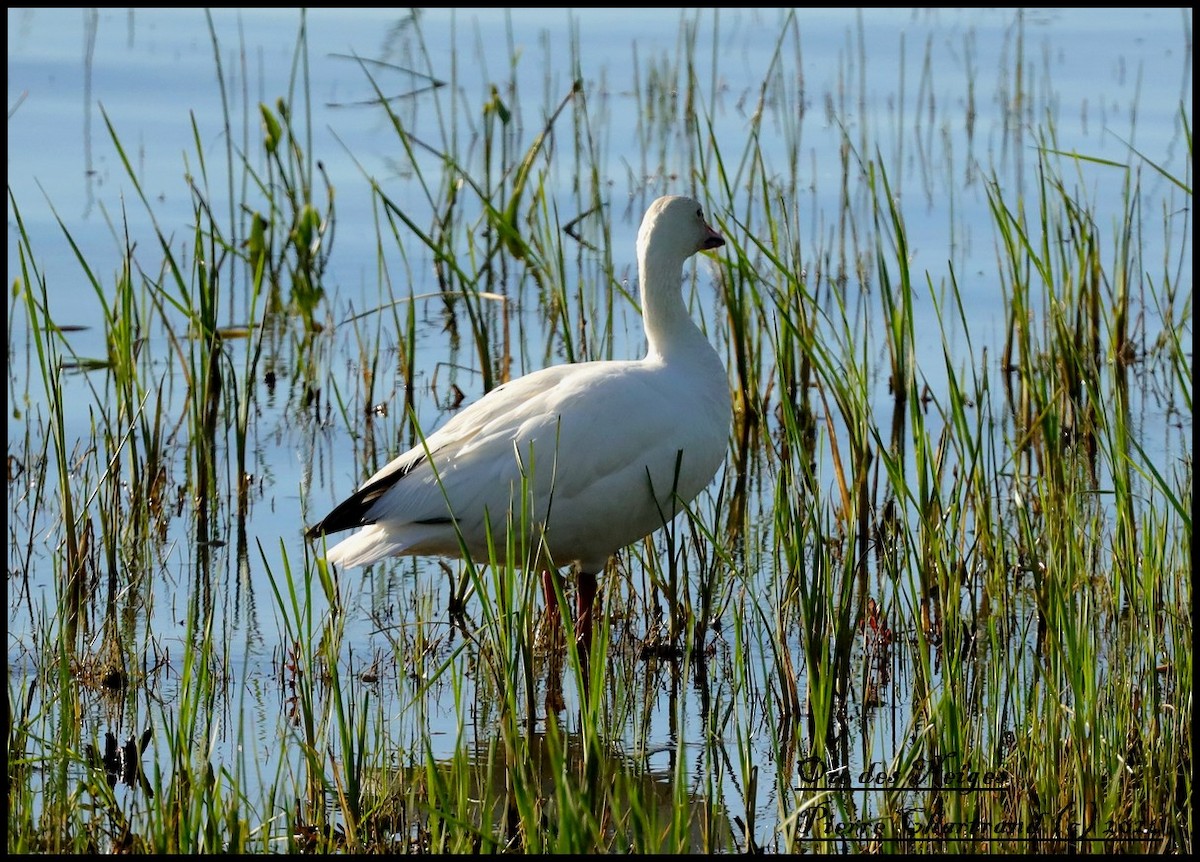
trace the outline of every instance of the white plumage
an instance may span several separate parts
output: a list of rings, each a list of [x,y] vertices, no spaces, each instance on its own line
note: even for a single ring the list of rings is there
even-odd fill
[[[535,547],[543,535],[550,558],[540,564],[561,567],[574,563],[591,583],[613,553],[660,528],[709,484],[725,457],[732,414],[727,374],[715,350],[688,314],[682,295],[682,269],[695,252],[719,247],[725,240],[706,223],[699,203],[687,197],[669,196],[655,200],[645,214],[636,242],[641,298],[648,352],[641,360],[585,362],[549,367],[505,383],[466,408],[417,446],[390,462],[308,532],[309,538],[361,526],[360,530],[327,550],[327,560],[340,566],[364,566],[391,555],[460,555],[463,543],[477,562],[489,560],[488,520],[496,552],[503,554],[507,525],[526,523],[534,527],[526,547]]]

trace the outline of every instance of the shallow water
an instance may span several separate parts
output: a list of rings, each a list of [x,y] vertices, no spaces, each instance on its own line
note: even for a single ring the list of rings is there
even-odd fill
[[[1030,126],[1052,124],[1058,149],[1125,163],[1132,147],[1157,164],[1180,165],[1187,151],[1177,123],[1180,105],[1191,103],[1190,12],[1177,10],[1031,10],[1019,25],[1012,10],[807,10],[799,12],[799,42],[787,41],[773,66],[782,13],[748,8],[696,16],[697,79],[713,94],[713,137],[723,150],[740,153],[765,81],[763,150],[778,175],[795,159],[807,183],[793,192],[807,268],[819,270],[843,207],[838,151],[843,135],[885,161],[907,224],[913,270],[944,286],[952,268],[967,303],[972,351],[961,331],[946,334],[966,363],[1002,340],[1001,290],[984,181],[991,172],[1008,188],[1033,190],[1036,160]],[[126,239],[148,250],[158,243],[105,128],[105,114],[131,160],[162,231],[183,248],[196,218],[186,176],[199,177],[195,141],[218,163],[228,146],[245,149],[258,134],[256,105],[287,94],[300,18],[294,11],[212,11],[230,114],[240,124],[226,133],[212,40],[201,10],[8,10],[9,284],[20,276],[14,200],[36,251],[56,323],[87,327],[99,317],[100,304],[63,237],[61,221],[103,283],[112,284]],[[396,135],[370,100],[374,93],[353,55],[406,66],[422,55],[445,80],[457,79],[465,115],[477,116],[493,81],[508,81],[514,51],[520,58],[512,74],[521,102],[509,105],[529,138],[571,86],[569,39],[578,33],[580,70],[595,117],[615,255],[632,267],[634,234],[644,202],[660,192],[691,191],[672,150],[664,161],[642,147],[633,78],[679,54],[680,12],[642,9],[636,22],[619,12],[429,10],[422,18],[423,47],[391,11],[314,10],[307,14],[313,150],[337,189],[337,234],[325,285],[333,320],[380,303],[370,177],[428,224],[413,176],[396,172]],[[361,477],[361,447],[344,430],[295,423],[289,393],[264,394],[251,445],[254,499],[243,542],[231,517],[215,526],[214,569],[228,574],[212,587],[226,641],[245,646],[229,657],[230,688],[249,692],[234,699],[217,746],[227,746],[244,720],[274,758],[275,669],[286,640],[261,572],[303,560],[301,528],[350,491]],[[372,571],[350,596],[348,673],[359,672],[388,647],[387,631],[420,616],[416,599],[443,603],[445,578],[434,562],[414,561]],[[52,558],[59,539],[53,520],[29,522],[10,481],[9,675],[28,669],[29,608],[53,601]],[[427,430],[444,420],[450,382],[474,399],[482,387],[470,351],[450,348],[435,310],[421,306],[416,411]],[[162,586],[145,624],[165,653],[177,641],[199,562],[190,519],[174,517],[156,578]],[[697,705],[688,726],[675,725],[670,695],[681,683],[660,678],[645,684],[647,739],[660,747],[647,765],[666,766],[678,738],[690,746],[704,729]],[[47,419],[39,403],[25,404],[29,338],[11,335],[9,447]],[[516,373],[562,359],[562,346],[538,331],[540,316],[527,307]],[[1077,190],[1101,213],[1120,213],[1121,187],[1101,166],[1080,164]],[[431,741],[435,755],[450,755],[459,743],[452,691],[434,686],[427,696],[430,713],[445,715],[445,733]],[[640,353],[640,328],[634,308],[618,303],[612,355],[626,358]],[[576,212],[575,167],[565,158],[551,163],[551,196],[566,214]],[[405,668],[374,689],[390,714],[403,715],[416,691],[404,678]],[[414,244],[403,272],[417,295],[436,291],[427,251]],[[918,364],[933,390],[945,380],[940,335],[918,343]],[[401,418],[397,409],[371,429],[381,462],[394,452]],[[69,336],[79,357],[103,356],[103,332],[93,325]],[[381,67],[376,77],[386,95],[421,86],[412,76]],[[418,96],[405,101],[412,128],[444,124]],[[1169,200],[1166,179],[1147,169],[1141,178],[1146,202]],[[711,277],[701,268],[695,293],[698,312],[712,316]],[[84,411],[66,417],[68,440],[85,439],[93,417]],[[84,405],[91,399],[87,375],[74,373],[61,382]],[[118,720],[100,701],[87,721],[101,734]],[[719,220],[743,218],[744,189],[737,189]],[[1021,98],[1010,76],[1019,46],[1027,78]],[[13,570],[28,570],[31,593],[14,601]],[[757,800],[763,830],[776,815],[770,792]],[[231,296],[223,322],[243,326],[245,310]],[[342,342],[329,362],[335,367],[354,361],[354,346]],[[1168,424],[1155,399],[1145,398],[1145,422]],[[145,347],[170,360],[169,339],[156,332]],[[1148,236],[1142,242],[1147,262],[1163,258],[1161,243]],[[1149,433],[1169,460],[1177,445],[1169,434]],[[223,181],[208,184],[215,206],[228,206]],[[286,370],[293,346],[285,338],[273,343]],[[168,674],[154,697],[171,702],[173,681]],[[32,557],[25,567],[23,530],[33,531]],[[166,396],[185,398],[184,384],[175,382]],[[885,758],[897,741],[879,740]]]

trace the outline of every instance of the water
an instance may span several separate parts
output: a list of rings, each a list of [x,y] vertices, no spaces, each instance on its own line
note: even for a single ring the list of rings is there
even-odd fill
[[[640,10],[636,22],[621,12],[430,10],[422,15],[423,44],[392,10],[311,10],[307,15],[313,147],[337,191],[337,234],[325,287],[333,320],[380,303],[370,178],[413,211],[417,224],[429,223],[414,177],[397,172],[397,137],[371,101],[374,93],[352,54],[457,79],[462,116],[477,117],[493,83],[514,79],[521,102],[510,105],[527,141],[571,87],[570,40],[579,38],[579,71],[595,118],[614,249],[632,267],[634,234],[645,200],[662,191],[690,191],[677,151],[644,153],[634,78],[662,68],[694,24],[698,81],[712,95],[713,138],[725,152],[741,153],[761,93],[766,173],[783,177],[791,160],[801,165],[806,184],[794,190],[799,236],[812,273],[821,268],[842,207],[839,153],[843,130],[864,158],[883,157],[907,224],[913,270],[944,286],[953,268],[970,309],[972,348],[996,350],[1002,338],[1001,291],[984,183],[993,174],[1006,188],[1032,190],[1036,124],[1055,128],[1057,149],[1125,163],[1134,147],[1150,161],[1178,169],[1187,155],[1177,116],[1191,101],[1190,10],[1029,10],[1020,28],[1013,10],[799,10],[797,39],[780,39],[782,11],[744,8],[687,16],[675,10]],[[196,10],[8,10],[9,284],[20,277],[14,200],[39,260],[55,322],[84,327],[69,338],[79,357],[104,356],[99,302],[63,236],[60,219],[103,284],[113,284],[125,238],[148,250],[158,242],[105,127],[114,127],[165,234],[181,249],[188,243],[195,212],[186,177],[200,178],[195,142],[218,165],[227,147],[248,148],[259,134],[256,105],[289,93],[300,14],[292,10],[213,10],[217,57],[203,12]],[[232,522],[219,524],[217,558],[231,576],[219,587],[222,624],[244,651],[232,657],[234,678],[263,683],[285,643],[261,572],[302,558],[301,527],[350,491],[359,478],[358,445],[343,434],[294,424],[286,396],[267,397],[251,443],[255,496],[247,543],[239,543]],[[407,594],[438,594],[443,579],[432,562],[408,562],[369,576],[355,596],[349,668],[357,672],[384,648],[379,629],[408,619]],[[448,350],[436,316],[423,305],[418,355],[419,417],[429,429],[444,421],[449,381],[476,398],[481,384],[468,351]],[[156,578],[163,585],[148,625],[165,653],[177,642],[198,554],[188,518],[174,519]],[[24,404],[28,338],[11,337],[9,447],[46,416],[38,403]],[[60,539],[54,522],[34,523],[30,604],[52,601],[51,558]],[[1118,212],[1122,191],[1110,168],[1081,162],[1078,192],[1102,214]],[[649,709],[650,739],[668,750],[702,729],[672,727],[666,681]],[[30,615],[9,598],[9,672],[26,670]],[[613,356],[638,356],[641,328],[631,306],[618,304]],[[552,196],[568,214],[577,202],[572,165],[566,158],[551,163]],[[427,250],[413,245],[403,272],[417,294],[435,291]],[[945,380],[940,338],[918,344],[920,368],[935,392]],[[532,335],[516,373],[562,359],[562,345]],[[441,119],[419,96],[401,102],[411,127],[436,139]],[[1157,172],[1142,171],[1144,199],[1188,205]],[[385,95],[422,87],[421,78],[380,66],[374,71]],[[395,413],[375,426],[381,461],[394,452]],[[454,712],[435,696],[449,723],[433,750],[445,756],[455,747]],[[398,681],[380,692],[399,714],[414,691]],[[1020,45],[1030,99],[1019,101],[1011,70]],[[67,415],[69,441],[87,436],[91,416]],[[91,398],[86,374],[63,380],[83,405]],[[222,320],[232,326],[246,324],[244,307],[233,297]],[[746,190],[736,186],[724,219],[742,217]],[[10,538],[10,571],[23,568],[23,542]],[[221,179],[206,187],[217,210],[228,205]],[[234,128],[224,128],[218,56]],[[1162,244],[1148,236],[1143,245],[1147,261],[1162,260]],[[169,340],[157,332],[147,347],[169,360]],[[91,723],[100,731],[114,721],[98,704]],[[24,520],[10,485],[10,525]],[[769,796],[758,801],[763,817],[774,813]],[[431,157],[422,166],[435,178],[440,167]],[[157,696],[173,698],[170,676]],[[533,332],[538,320],[530,308],[524,323]],[[697,303],[711,316],[711,300],[698,295]],[[965,352],[964,333],[947,334]],[[1191,260],[1167,263],[1190,272]]]

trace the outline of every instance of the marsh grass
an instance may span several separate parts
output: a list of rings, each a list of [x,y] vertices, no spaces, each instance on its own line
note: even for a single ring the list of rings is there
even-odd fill
[[[24,436],[10,447],[10,619],[24,618],[17,668],[9,637],[9,851],[840,851],[1191,850],[1191,461],[1190,224],[1143,208],[1146,176],[1165,178],[1190,209],[1190,178],[1132,152],[1127,164],[1062,151],[1049,121],[1040,127],[1031,196],[1010,192],[998,169],[985,181],[1005,320],[1000,356],[989,355],[953,266],[944,278],[915,270],[889,152],[914,143],[842,133],[839,208],[808,248],[798,202],[806,182],[795,111],[781,109],[783,169],[761,145],[764,119],[796,99],[780,67],[800,43],[795,17],[786,18],[741,152],[717,145],[717,36],[710,80],[699,80],[697,30],[685,16],[676,56],[635,58],[638,166],[628,177],[636,201],[669,189],[697,193],[729,242],[712,264],[720,301],[706,299],[699,265],[688,298],[727,360],[738,410],[725,474],[690,512],[609,565],[591,663],[580,660],[569,615],[559,647],[538,638],[543,609],[520,511],[487,560],[374,566],[364,577],[330,570],[288,536],[252,548],[248,528],[276,454],[256,447],[275,387],[285,387],[284,422],[301,425],[314,454],[304,512],[366,477],[434,424],[428,394],[450,407],[544,363],[613,356],[636,319],[636,289],[617,264],[604,166],[607,114],[578,77],[578,39],[569,46],[570,83],[545,89],[542,114],[531,121],[514,72],[475,107],[430,63],[416,18],[406,23],[429,66],[405,100],[387,98],[376,65],[357,59],[393,132],[410,201],[362,171],[375,197],[378,305],[334,308],[325,277],[334,259],[335,191],[311,145],[305,31],[296,42],[294,90],[259,112],[217,170],[195,134],[192,235],[181,243],[142,191],[117,128],[108,131],[158,241],[153,251],[120,242],[115,264],[84,259],[62,221],[63,237],[103,307],[104,357],[77,356],[70,331],[53,321],[38,255],[10,192],[21,257],[8,348],[30,344]],[[417,338],[434,321],[452,346],[442,380],[418,369]],[[1159,453],[1139,416],[1158,398],[1182,433]],[[1090,170],[1122,185],[1122,211],[1103,214],[1087,196]],[[265,617],[280,633],[268,667],[253,665]],[[53,602],[37,600],[29,584],[40,567],[53,567]],[[183,634],[169,641],[150,624],[165,604]],[[118,729],[115,756],[91,719],[97,709]],[[171,521],[187,522],[184,563],[171,554]],[[404,290],[429,260],[437,293]],[[241,596],[256,569],[270,586],[265,602]],[[1146,232],[1165,232],[1164,261],[1147,259]],[[371,619],[370,654],[354,639],[359,615]],[[851,110],[842,91],[826,104],[835,122]],[[914,141],[932,163],[932,123]],[[438,120],[417,131],[416,100]],[[569,581],[554,597],[562,611],[572,605]],[[1190,112],[1179,109],[1190,157]]]

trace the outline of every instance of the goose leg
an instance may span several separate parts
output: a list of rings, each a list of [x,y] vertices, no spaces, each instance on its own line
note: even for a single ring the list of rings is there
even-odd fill
[[[547,614],[552,614],[557,617],[558,615],[558,606],[555,588],[555,581],[557,573],[551,569],[547,569],[542,571],[542,582],[545,607]]]
[[[546,638],[545,643],[549,648],[553,649],[562,644],[562,622],[561,613],[556,592],[556,584],[559,578],[558,572],[553,569],[544,569],[542,573],[542,581],[544,604],[544,609],[541,626],[542,637]]]
[[[582,655],[587,656],[590,652],[592,636],[593,615],[597,589],[597,579],[595,573],[582,572],[578,573],[576,588],[576,642]]]

